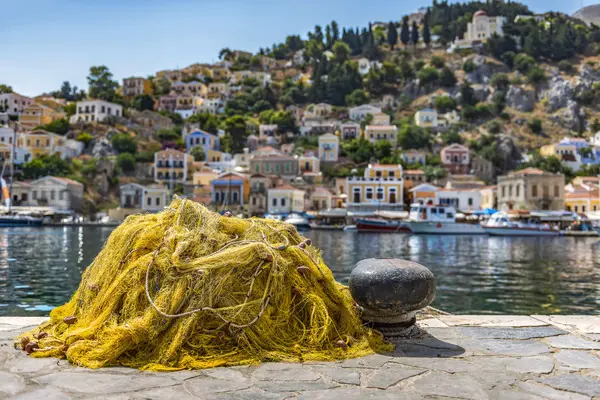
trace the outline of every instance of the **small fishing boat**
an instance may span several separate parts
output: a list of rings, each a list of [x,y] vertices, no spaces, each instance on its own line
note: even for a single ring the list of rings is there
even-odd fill
[[[30,216],[26,215],[20,215],[0,215],[0,227],[28,227],[41,226],[43,222],[43,219]]]
[[[485,234],[484,230],[477,220],[470,222],[456,222],[457,211],[453,207],[440,205],[436,206],[419,204],[413,204],[410,210],[408,226],[413,233],[422,234]]]
[[[299,214],[294,213],[290,213],[284,220],[284,222],[294,225],[298,230],[309,229],[310,225],[308,219]]]
[[[501,211],[494,214],[491,217],[488,221],[482,224],[484,231],[490,235],[495,236],[560,236],[560,230],[557,225],[552,225],[546,222],[538,221],[531,219],[526,222],[520,222],[511,220],[506,212]]]
[[[356,225],[356,229],[360,232],[379,232],[398,233],[400,232],[409,233],[410,229],[406,223],[402,221],[398,220],[392,220],[376,218],[355,218]]]

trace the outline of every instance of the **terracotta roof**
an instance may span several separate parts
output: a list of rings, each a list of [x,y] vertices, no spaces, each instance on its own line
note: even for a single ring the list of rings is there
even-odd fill
[[[313,191],[313,195],[314,194],[321,192],[319,193],[325,193],[331,195],[332,195],[332,192],[328,189],[324,187],[318,187]]]
[[[479,11],[475,12],[474,16],[476,17],[477,16],[486,16],[488,15],[486,11],[482,10],[477,10]]]
[[[63,177],[51,177],[60,180],[66,183],[71,184],[83,186],[81,183],[71,179]]]
[[[522,170],[514,171],[513,174],[522,175],[542,175],[546,173],[546,172],[540,169],[536,168],[529,167]]]
[[[276,190],[300,190],[288,184],[282,184],[284,185],[280,185],[274,188]]]
[[[424,174],[424,171],[422,170],[404,170],[404,174],[415,175],[420,175]]]
[[[380,164],[376,163],[374,164],[370,164],[369,167],[372,168],[399,168],[398,164]]]

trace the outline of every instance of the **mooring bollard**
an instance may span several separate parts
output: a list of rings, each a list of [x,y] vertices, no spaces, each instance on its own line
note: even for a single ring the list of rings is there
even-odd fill
[[[432,302],[435,296],[435,281],[433,273],[425,267],[417,263],[405,260],[395,259],[372,259],[363,260],[357,263],[351,273],[349,283],[350,293],[359,306],[363,321],[379,331],[386,337],[399,336],[416,322],[416,311],[424,308]]]

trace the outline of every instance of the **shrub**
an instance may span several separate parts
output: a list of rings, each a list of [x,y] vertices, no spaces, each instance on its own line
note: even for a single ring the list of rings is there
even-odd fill
[[[471,59],[469,59],[463,63],[462,69],[467,73],[472,72],[477,68],[473,60]]]
[[[455,86],[457,81],[455,76],[453,72],[447,67],[444,67],[441,72],[440,77],[440,82],[441,86],[446,87],[453,87]]]
[[[457,104],[455,100],[452,98],[448,96],[439,96],[441,97],[437,97],[434,101],[434,105],[437,111],[441,113],[443,113],[456,109]]]
[[[417,73],[417,78],[419,79],[419,83],[421,86],[425,86],[429,84],[432,84],[440,80],[440,75],[437,69],[430,67],[426,67],[422,69]]]
[[[438,56],[432,56],[430,60],[430,65],[431,65],[436,68],[440,69],[444,67],[445,63],[444,59]]]
[[[532,118],[534,119],[529,120],[528,125],[529,129],[534,133],[538,134],[542,132],[543,129],[542,122],[541,120],[537,118]]]
[[[503,126],[500,122],[496,120],[491,120],[493,121],[489,121],[486,125],[486,127],[489,133],[496,134],[502,132]]]
[[[508,51],[504,53],[503,53],[500,58],[506,65],[512,69],[514,65],[514,58],[516,57],[516,53],[512,51]]]
[[[536,63],[535,59],[528,55],[523,53],[518,53],[514,58],[514,68],[515,68],[522,73],[526,74],[530,69],[536,65]]]
[[[142,151],[144,152],[139,152],[135,154],[135,158],[136,162],[145,163],[154,162],[154,153],[149,151]]]
[[[118,155],[117,160],[117,164],[120,169],[124,172],[131,172],[135,170],[135,166],[136,160],[134,156],[130,153],[122,153]]]
[[[116,134],[111,138],[111,143],[114,149],[119,153],[129,153],[133,154],[136,152],[137,146],[136,142],[134,138],[126,134]]]
[[[90,134],[86,132],[81,132],[76,138],[76,140],[82,142],[86,146],[93,140],[93,136]]]
[[[567,60],[563,60],[558,63],[558,68],[562,71],[569,74],[573,72],[574,68],[573,64],[569,61]]]
[[[415,60],[413,63],[413,69],[416,71],[420,71],[425,66],[425,62],[422,60]]]
[[[492,77],[490,82],[493,87],[497,89],[501,89],[502,90],[507,89],[510,84],[510,80],[507,74],[503,73],[495,73]]]

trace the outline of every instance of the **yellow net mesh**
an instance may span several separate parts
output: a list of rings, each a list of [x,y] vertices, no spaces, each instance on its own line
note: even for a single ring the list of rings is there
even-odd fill
[[[176,198],[168,208],[159,214],[130,216],[109,237],[103,249],[84,273],[79,287],[69,302],[53,310],[47,323],[21,335],[18,344],[34,357],[65,357],[74,364],[94,368],[113,365],[129,366],[150,370],[175,370],[255,363],[268,360],[275,361],[331,360],[361,356],[377,350],[390,350],[379,334],[363,326],[347,287],[336,282],[317,249],[297,233],[293,226],[280,222],[262,219],[241,219],[212,213],[200,204]]]

